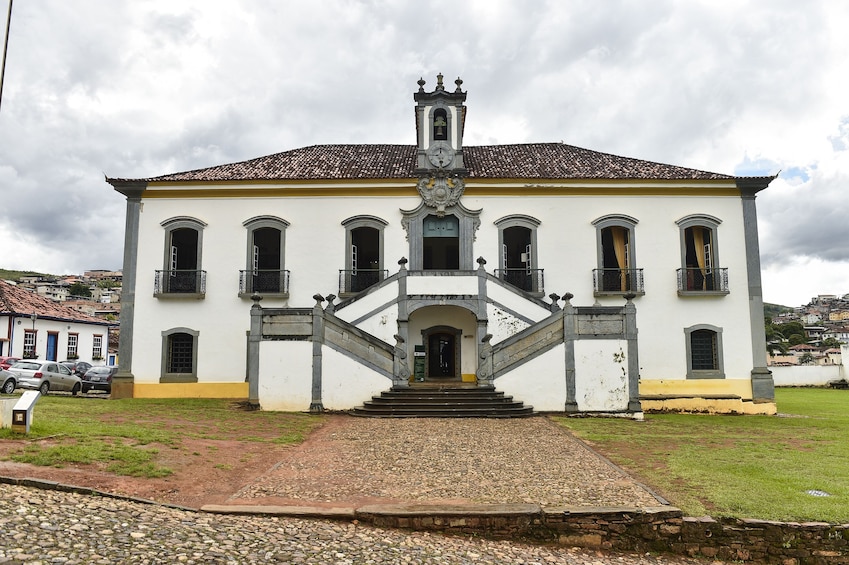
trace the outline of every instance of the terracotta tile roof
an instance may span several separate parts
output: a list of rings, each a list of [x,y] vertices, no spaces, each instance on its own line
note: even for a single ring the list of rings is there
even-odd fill
[[[338,180],[393,179],[415,178],[416,147],[412,145],[364,144],[341,145],[315,145],[236,163],[142,179],[107,179],[111,181],[230,181],[253,180]],[[727,175],[608,154],[559,143],[536,143],[507,145],[467,146],[462,149],[469,179],[589,179],[700,180],[731,179],[736,177]]]
[[[109,325],[106,321],[82,313],[65,306],[60,303],[0,279],[0,315],[6,315],[29,316],[34,312],[41,318],[73,322],[94,323],[101,325]]]

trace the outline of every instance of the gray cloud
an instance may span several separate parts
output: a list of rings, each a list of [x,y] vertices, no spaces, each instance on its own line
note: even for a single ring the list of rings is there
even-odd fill
[[[357,142],[414,143],[412,96],[420,75],[432,86],[439,71],[450,85],[460,75],[468,92],[467,144],[561,141],[598,150],[727,173],[759,175],[785,171],[758,199],[766,277],[789,256],[823,260],[826,269],[849,269],[841,211],[846,177],[847,120],[844,100],[848,79],[844,71],[849,5],[827,1],[755,0],[746,4],[569,0],[526,3],[508,0],[436,1],[425,4],[330,0],[305,3],[204,1],[119,3],[106,0],[33,0],[15,5],[0,120],[0,194],[6,211],[0,225],[6,251],[2,267],[66,272],[121,267],[124,201],[103,182],[103,176],[143,177],[241,160],[311,144]],[[791,289],[765,284],[779,296],[790,296]]]

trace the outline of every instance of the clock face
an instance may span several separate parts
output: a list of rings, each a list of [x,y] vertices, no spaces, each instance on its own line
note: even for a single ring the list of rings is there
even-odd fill
[[[441,168],[447,168],[454,162],[454,152],[450,145],[444,142],[434,142],[427,151],[427,155],[430,162],[435,166]]]

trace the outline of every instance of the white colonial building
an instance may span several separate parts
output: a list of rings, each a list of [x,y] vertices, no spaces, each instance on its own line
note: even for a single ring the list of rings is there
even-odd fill
[[[42,295],[27,290],[7,281],[0,280],[0,357],[33,358],[52,361],[79,360],[103,366],[108,359],[108,349],[110,325],[107,321],[84,314]]]
[[[459,78],[454,89],[446,88],[440,75],[434,91],[427,92],[421,79],[415,96],[415,145],[330,145],[306,147],[243,162],[144,179],[107,179],[128,201],[122,305],[121,369],[112,391],[119,396],[243,397],[269,410],[348,410],[391,388],[475,386],[504,392],[540,411],[632,413],[653,408],[769,413],[775,410],[772,377],[766,366],[755,197],[774,177],[737,177],[605,154],[560,143],[466,146],[463,141],[467,109]]]

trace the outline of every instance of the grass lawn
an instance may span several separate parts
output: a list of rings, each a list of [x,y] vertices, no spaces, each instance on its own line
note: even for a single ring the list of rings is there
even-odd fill
[[[39,399],[34,409],[30,433],[26,436],[8,429],[0,429],[0,440],[18,440],[21,446],[8,457],[17,462],[48,466],[62,466],[67,464],[100,462],[108,464],[108,470],[116,474],[141,477],[159,477],[171,474],[171,470],[156,463],[157,449],[151,449],[151,443],[169,449],[180,449],[180,441],[186,437],[207,439],[284,444],[300,442],[323,421],[322,417],[296,413],[251,411],[243,410],[232,400],[206,399],[130,399],[116,400],[50,395]]]
[[[776,398],[779,416],[746,416],[663,414],[649,414],[643,422],[615,419],[581,418],[555,418],[559,422],[689,515],[727,516],[787,521],[822,521],[834,523],[849,523],[849,391],[825,389],[776,389]],[[826,492],[830,496],[815,496]]]

